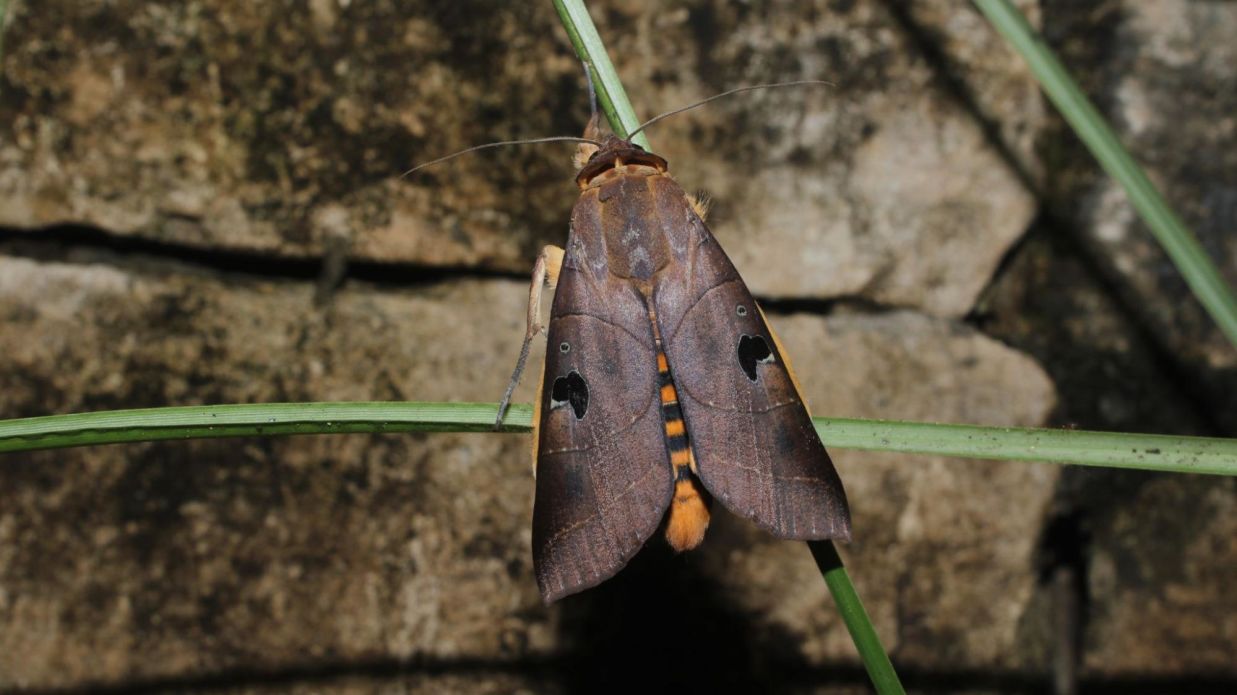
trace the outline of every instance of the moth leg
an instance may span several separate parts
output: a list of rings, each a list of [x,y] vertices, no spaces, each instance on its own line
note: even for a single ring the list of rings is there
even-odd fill
[[[526,363],[532,339],[544,329],[540,319],[541,300],[543,285],[556,286],[563,260],[564,250],[558,246],[546,245],[537,258],[531,278],[527,316],[527,330],[515,368],[508,386],[499,406],[494,428],[500,428],[514,390],[519,382]]]
[[[324,250],[321,269],[315,286],[314,301],[315,306],[324,307],[331,303],[347,276],[348,262],[348,256],[353,240],[350,232],[329,232],[324,242]]]
[[[541,413],[541,408],[544,386],[544,382],[545,362],[543,361],[538,380],[538,388],[532,418],[533,430],[531,440],[531,464],[534,481],[537,476],[537,462],[539,450]]]

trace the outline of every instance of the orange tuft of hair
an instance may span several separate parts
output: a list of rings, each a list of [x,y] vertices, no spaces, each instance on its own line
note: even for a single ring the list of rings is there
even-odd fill
[[[665,533],[666,540],[677,553],[693,549],[702,542],[710,520],[709,508],[694,479],[688,478],[679,480],[675,483],[675,494],[670,507]]]
[[[687,200],[690,206],[701,220],[705,220],[712,206],[712,198],[706,191],[697,191],[696,193],[687,195]]]

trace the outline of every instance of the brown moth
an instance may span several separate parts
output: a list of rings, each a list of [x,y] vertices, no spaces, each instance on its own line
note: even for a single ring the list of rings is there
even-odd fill
[[[851,522],[843,486],[813,426],[782,349],[742,279],[701,218],[702,212],[669,175],[667,160],[613,134],[601,140],[575,176],[581,195],[574,207],[565,250],[546,246],[534,270],[523,359],[530,339],[540,331],[539,310],[542,283],[557,284],[550,320],[541,391],[535,406],[534,455],[536,486],[532,537],[535,574],[546,603],[594,586],[618,572],[660,527],[674,550],[691,550],[703,540],[712,499],[781,539],[851,539]]]

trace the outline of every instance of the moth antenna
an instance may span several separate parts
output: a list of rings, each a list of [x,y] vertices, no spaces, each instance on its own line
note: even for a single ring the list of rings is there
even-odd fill
[[[592,73],[591,68],[587,61],[582,61],[589,95],[590,111],[591,120],[597,118],[598,112],[598,105],[596,91],[592,78]]]
[[[816,80],[803,80],[786,82],[752,85],[729,90],[694,103],[656,116],[645,122],[628,134],[627,139],[630,139],[650,126],[664,119],[696,108],[721,98],[744,92],[763,89],[810,85],[821,85],[835,87],[834,83]]]
[[[555,136],[548,137],[487,143],[471,147],[418,165],[404,172],[400,177],[402,179],[423,168],[449,160],[465,154],[481,150],[513,145],[540,144],[554,142],[566,142],[587,143],[601,147],[601,142],[587,138],[568,136]]]
[[[588,62],[582,61],[589,95],[590,111],[590,117],[583,134],[586,139],[595,139],[600,137],[600,115],[598,111],[596,89],[591,77],[592,71]],[[572,158],[573,165],[577,170],[582,168],[599,148],[595,145],[581,143],[577,148]]]

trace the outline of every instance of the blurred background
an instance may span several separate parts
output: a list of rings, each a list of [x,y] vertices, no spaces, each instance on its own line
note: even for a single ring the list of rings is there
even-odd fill
[[[321,400],[499,400],[520,346],[529,269],[542,244],[563,244],[575,194],[570,144],[517,147],[472,154],[401,181],[410,166],[483,141],[581,133],[589,110],[580,67],[549,2],[16,0],[9,3],[0,68],[0,418],[158,405]],[[807,78],[837,85],[737,95],[656,125],[647,135],[683,187],[714,196],[710,225],[782,334],[815,415],[1237,436],[1237,355],[1209,320],[1127,203],[1047,103],[1023,64],[969,3],[934,0],[767,2],[593,0],[588,5],[641,118],[742,85]],[[808,552],[719,512],[701,550],[675,557],[657,539],[614,581],[546,608],[538,597],[529,552],[532,482],[527,435],[432,434],[235,439],[113,446],[0,456],[0,692],[575,692],[617,689],[867,693],[868,681]],[[834,451],[854,512],[855,541],[841,551],[906,686],[913,692],[1237,692],[1237,496],[1233,479]],[[1234,284],[1237,280],[1237,3],[1214,0],[1023,0],[1016,3],[1045,34]],[[515,397],[532,400],[534,378]]]

